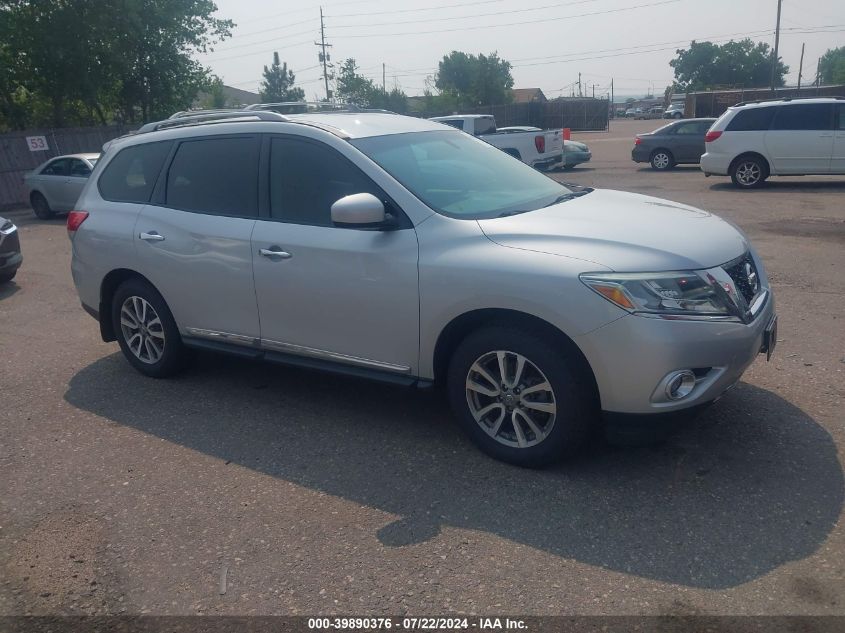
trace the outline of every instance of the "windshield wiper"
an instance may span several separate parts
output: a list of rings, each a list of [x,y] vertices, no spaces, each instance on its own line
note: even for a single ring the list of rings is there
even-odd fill
[[[585,188],[585,189],[578,191],[569,192],[561,195],[547,205],[544,205],[544,208],[550,206],[579,197],[586,195],[592,192],[594,190],[591,188]]]

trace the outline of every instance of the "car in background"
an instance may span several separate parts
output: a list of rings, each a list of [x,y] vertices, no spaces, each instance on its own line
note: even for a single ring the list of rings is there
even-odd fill
[[[642,108],[636,107],[638,108],[628,108],[625,112],[625,118],[636,118],[642,115],[643,111]]]
[[[677,164],[698,164],[705,151],[705,136],[709,128],[717,120],[713,118],[699,118],[672,122],[649,133],[638,134],[635,138],[631,155],[634,162],[643,163],[650,163],[654,170],[667,170],[672,168]]]
[[[706,152],[701,158],[701,168],[705,175],[729,175],[736,186],[743,188],[760,187],[770,175],[845,175],[845,102],[842,97],[828,98],[787,99],[741,104],[730,108],[715,122],[706,135]]]
[[[676,119],[680,119],[684,118],[685,107],[685,103],[671,103],[666,109],[663,113],[663,118]]]
[[[81,153],[53,157],[24,176],[24,184],[28,191],[29,200],[35,215],[41,219],[50,219],[58,212],[67,212],[72,210],[100,155],[99,153]]]
[[[562,152],[562,129],[525,132],[520,130],[503,133],[497,128],[495,118],[491,115],[470,114],[435,117],[429,119],[455,128],[479,138],[530,166],[542,170],[553,169],[560,165]]]
[[[5,218],[0,217],[0,283],[5,283],[11,281],[15,276],[22,262],[22,257],[17,229],[13,223]]]
[[[576,165],[591,161],[591,152],[586,144],[580,142],[564,139],[563,143],[562,160],[559,164],[555,165],[555,167],[559,166],[565,169],[573,169]],[[541,132],[541,128],[529,126],[510,126],[502,128],[497,128],[499,132],[509,133],[522,132]]]

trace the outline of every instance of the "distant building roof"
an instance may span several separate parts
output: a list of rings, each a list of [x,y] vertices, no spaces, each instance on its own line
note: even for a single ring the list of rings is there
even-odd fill
[[[256,93],[224,85],[223,89],[227,102],[231,102],[232,106],[257,104],[261,102],[260,96]]]
[[[521,89],[512,89],[511,91],[513,98],[513,103],[545,102],[548,100],[540,88],[523,88]]]

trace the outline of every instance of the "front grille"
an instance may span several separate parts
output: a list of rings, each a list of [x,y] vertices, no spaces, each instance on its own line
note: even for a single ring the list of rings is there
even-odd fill
[[[754,299],[760,291],[761,287],[759,275],[750,253],[747,253],[741,257],[724,265],[723,268],[733,281],[738,291],[743,297],[748,305],[752,303]]]

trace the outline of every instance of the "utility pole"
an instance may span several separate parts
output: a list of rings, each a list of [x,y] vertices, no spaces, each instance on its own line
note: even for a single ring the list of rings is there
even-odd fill
[[[383,93],[386,94],[386,67],[385,63],[382,64],[383,68]]]
[[[580,97],[582,96],[581,81],[581,74],[579,71],[578,75],[579,79],[578,80],[578,96]]]
[[[799,66],[798,85],[799,96],[800,96],[800,92],[802,76],[804,52],[805,48],[805,43],[802,43],[802,47]]]
[[[776,70],[778,63],[779,38],[780,32],[781,10],[782,0],[778,0],[777,16],[774,47],[771,71],[771,82],[770,80],[771,89],[774,93],[775,87],[775,80]]]
[[[616,114],[615,109],[614,88],[614,81],[612,77],[611,82],[611,111],[612,113],[611,115],[614,119]]]
[[[594,100],[595,96],[595,88],[597,84],[592,84],[592,97]]]
[[[319,61],[322,63],[323,69],[324,79],[326,94],[326,99],[330,100],[332,96],[330,91],[328,82],[329,78],[327,67],[328,66],[329,56],[326,50],[327,47],[331,47],[331,45],[325,42],[324,22],[322,8],[320,6],[321,42],[315,42],[315,45],[321,47],[321,51],[318,57]]]

